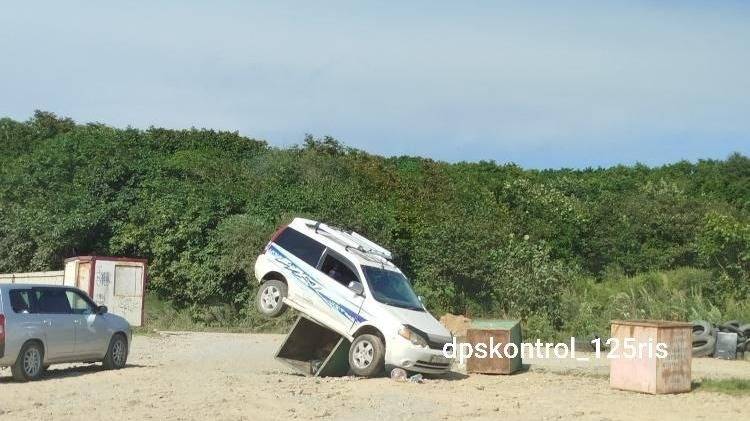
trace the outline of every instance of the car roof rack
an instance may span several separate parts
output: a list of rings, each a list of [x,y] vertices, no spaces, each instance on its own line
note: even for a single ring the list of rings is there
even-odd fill
[[[377,256],[389,261],[394,257],[390,251],[353,231],[346,231],[342,229],[330,226],[320,222],[312,224],[307,224],[307,226],[315,230],[316,233],[321,233],[345,246],[347,249],[351,248],[361,253],[373,255]]]

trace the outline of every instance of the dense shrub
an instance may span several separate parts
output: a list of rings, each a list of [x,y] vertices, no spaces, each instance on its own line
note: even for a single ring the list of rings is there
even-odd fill
[[[235,133],[208,130],[118,129],[101,124],[80,124],[39,111],[28,122],[0,119],[0,272],[57,269],[66,257],[89,254],[138,256],[150,259],[151,291],[210,325],[255,321],[253,309],[248,304],[254,293],[252,262],[275,228],[298,214],[352,228],[388,247],[432,310],[483,316],[521,316],[530,320],[538,332],[602,330],[607,318],[651,316],[674,318],[744,314],[750,289],[750,159],[737,153],[722,161],[681,162],[654,168],[639,165],[592,169],[531,170],[488,162],[451,164],[418,157],[381,157],[347,147],[332,138],[305,137],[301,145],[281,150]]]

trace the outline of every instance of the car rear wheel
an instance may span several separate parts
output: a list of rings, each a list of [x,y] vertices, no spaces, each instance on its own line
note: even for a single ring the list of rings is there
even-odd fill
[[[349,352],[349,361],[350,367],[353,373],[359,376],[370,377],[374,377],[382,374],[384,369],[384,365],[385,347],[380,337],[372,334],[364,334],[357,337],[352,343]]]
[[[287,296],[287,285],[283,282],[275,279],[271,279],[264,282],[259,288],[256,299],[256,304],[260,313],[268,317],[277,317],[283,313],[287,307],[282,300]]]
[[[27,342],[22,348],[15,363],[11,368],[12,375],[15,380],[25,382],[25,381],[36,380],[40,378],[44,370],[43,368],[44,352],[41,344],[34,342]]]
[[[107,353],[103,361],[103,367],[106,369],[122,369],[126,364],[128,353],[127,342],[123,334],[116,334],[111,339]]]

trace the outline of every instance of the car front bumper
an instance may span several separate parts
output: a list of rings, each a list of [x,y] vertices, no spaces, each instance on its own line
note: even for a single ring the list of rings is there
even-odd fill
[[[385,362],[387,366],[399,367],[411,371],[432,374],[440,374],[450,371],[454,359],[445,357],[442,350],[428,348],[413,345],[411,342],[399,336],[394,336],[386,343],[386,355]]]

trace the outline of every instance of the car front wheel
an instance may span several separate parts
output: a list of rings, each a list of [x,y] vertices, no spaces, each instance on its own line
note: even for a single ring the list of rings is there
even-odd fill
[[[349,362],[352,372],[356,375],[366,377],[374,377],[382,374],[384,370],[384,365],[385,347],[382,340],[378,336],[371,334],[364,334],[357,337],[352,343],[349,352]]]
[[[125,367],[128,355],[128,348],[126,338],[121,334],[117,334],[112,337],[107,352],[103,361],[103,367],[106,369],[120,369]]]
[[[287,285],[283,282],[275,279],[271,279],[261,284],[256,297],[256,304],[260,313],[268,317],[276,317],[280,315],[285,311],[287,306],[284,304],[283,300],[287,295]]]

